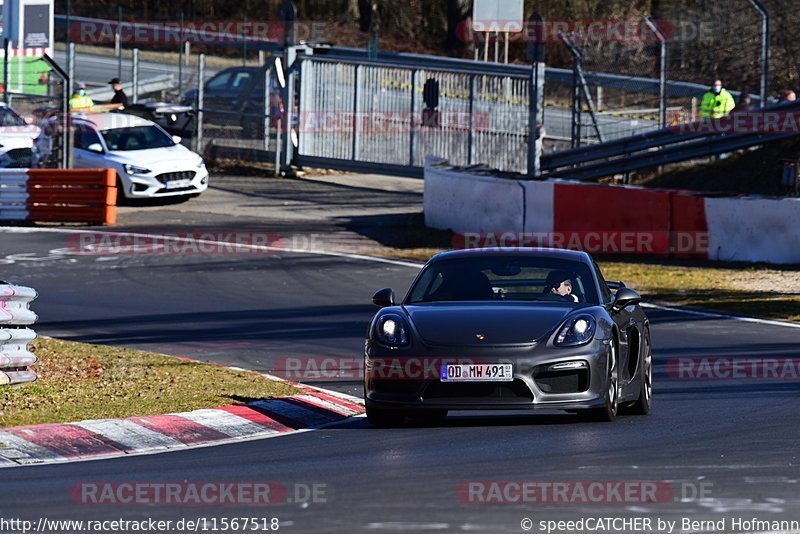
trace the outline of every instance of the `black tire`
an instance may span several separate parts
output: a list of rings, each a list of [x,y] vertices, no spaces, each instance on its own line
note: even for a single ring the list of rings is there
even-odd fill
[[[624,413],[628,415],[647,415],[650,413],[652,404],[652,382],[653,374],[652,351],[650,339],[650,334],[648,329],[643,337],[643,363],[641,371],[642,375],[641,380],[641,385],[638,399],[633,403],[625,408]]]
[[[582,419],[589,421],[600,422],[613,422],[617,417],[619,410],[618,369],[618,345],[615,339],[612,343],[607,360],[607,372],[605,398],[605,406],[597,409],[586,410],[579,413]]]
[[[420,410],[418,411],[414,411],[407,413],[408,417],[414,421],[422,424],[431,425],[441,424],[446,418],[448,414],[448,410]]]
[[[405,421],[405,413],[401,411],[387,410],[367,407],[366,410],[367,419],[370,424],[376,427],[383,428],[389,428],[399,426]]]

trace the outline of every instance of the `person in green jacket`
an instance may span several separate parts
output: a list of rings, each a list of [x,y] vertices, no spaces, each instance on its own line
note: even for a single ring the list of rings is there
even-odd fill
[[[721,118],[727,116],[735,107],[735,102],[733,97],[723,86],[721,80],[716,80],[710,90],[704,94],[700,109],[700,118]]]
[[[69,101],[69,106],[71,110],[75,112],[86,111],[90,111],[94,104],[93,100],[86,93],[86,87],[84,83],[80,82],[76,86],[73,94]]]

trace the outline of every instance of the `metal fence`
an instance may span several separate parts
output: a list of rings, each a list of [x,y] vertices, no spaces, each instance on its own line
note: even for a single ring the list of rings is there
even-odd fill
[[[36,314],[30,310],[29,305],[38,295],[35,290],[26,287],[10,285],[0,281],[0,386],[27,383],[36,380],[37,376],[31,367],[36,363],[37,358],[29,349],[28,345],[36,338],[35,332],[26,326],[34,324],[37,319]]]
[[[297,161],[307,165],[320,165],[335,160],[377,168],[381,165],[404,166],[412,173],[421,168],[427,156],[441,157],[461,166],[480,164],[504,171],[525,173],[527,169],[529,78],[519,74],[498,75],[456,69],[401,67],[378,61],[361,61],[308,56],[303,58],[299,69],[300,91],[297,119],[298,136]]]

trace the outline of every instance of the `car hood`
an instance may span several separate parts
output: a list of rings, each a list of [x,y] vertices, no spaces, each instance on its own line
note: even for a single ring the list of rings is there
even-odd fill
[[[24,126],[0,127],[0,145],[6,148],[29,148],[33,146],[34,139],[38,137],[41,131],[39,127],[32,125],[26,125]]]
[[[201,159],[199,155],[189,150],[181,144],[169,147],[155,148],[151,149],[128,151],[111,151],[107,154],[115,161],[122,163],[128,163],[154,170],[162,170],[166,168],[183,169],[196,165]]]
[[[474,346],[531,344],[541,339],[554,330],[575,308],[552,303],[507,303],[481,303],[463,304],[441,303],[421,305],[409,305],[405,308],[418,333],[427,344],[437,345]],[[477,339],[479,334],[486,337],[482,340]]]

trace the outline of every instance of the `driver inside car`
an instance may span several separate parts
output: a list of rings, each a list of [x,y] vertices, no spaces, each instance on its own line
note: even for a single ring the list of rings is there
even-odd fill
[[[548,275],[544,289],[544,292],[560,296],[563,299],[568,301],[579,302],[579,297],[572,293],[573,289],[571,278],[568,272],[554,271]]]

